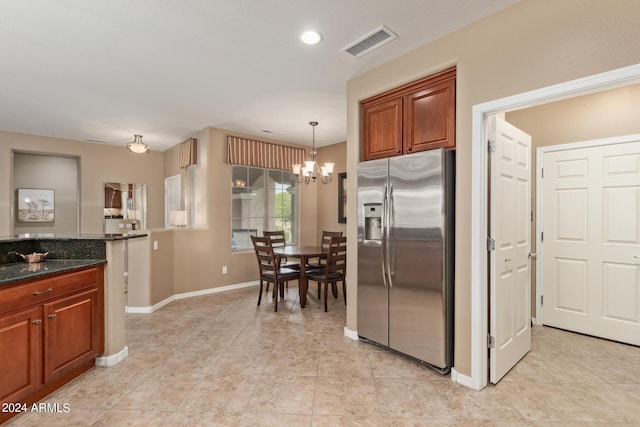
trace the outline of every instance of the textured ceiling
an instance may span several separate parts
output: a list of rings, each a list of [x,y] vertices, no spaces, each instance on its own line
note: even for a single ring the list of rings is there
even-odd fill
[[[166,150],[207,125],[290,142],[311,145],[310,120],[317,120],[316,143],[321,146],[346,140],[346,83],[349,79],[518,1],[514,0],[176,0],[3,0],[0,4],[0,66],[3,72],[0,87],[0,129],[83,141],[91,138],[122,146],[138,132],[154,150]],[[339,50],[384,24],[399,38],[357,59]],[[298,36],[308,28],[322,32],[323,40],[315,46],[303,45]]]

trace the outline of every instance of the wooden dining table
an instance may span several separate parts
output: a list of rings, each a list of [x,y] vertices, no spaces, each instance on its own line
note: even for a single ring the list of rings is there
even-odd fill
[[[326,249],[319,245],[318,246],[296,245],[290,245],[273,249],[273,253],[279,257],[289,257],[299,259],[301,267],[300,271],[299,286],[300,303],[302,308],[304,308],[306,304],[306,296],[308,288],[308,281],[306,277],[306,269],[305,267],[309,259],[319,257],[326,253]]]

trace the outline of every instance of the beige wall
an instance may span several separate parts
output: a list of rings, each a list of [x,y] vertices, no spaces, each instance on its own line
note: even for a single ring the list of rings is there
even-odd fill
[[[462,374],[471,376],[471,298],[470,279],[471,253],[470,242],[471,220],[471,115],[473,105],[630,65],[640,62],[640,28],[636,22],[640,12],[640,1],[626,1],[604,2],[600,0],[525,0],[519,3],[347,82],[347,172],[353,177],[360,157],[360,118],[359,101],[389,89],[457,64],[456,138],[457,142],[456,207],[455,352],[455,369]],[[357,331],[356,247],[349,246],[349,272],[348,291],[352,297],[347,309],[347,328]],[[349,182],[349,217],[355,217],[355,180]],[[357,240],[356,224],[348,223],[347,227],[348,239]]]
[[[537,168],[536,161],[535,148],[581,141],[593,140],[640,133],[640,83],[623,87],[511,112],[506,113],[505,120],[532,136],[533,152],[532,163],[534,174]],[[536,281],[535,269],[532,269],[532,315],[536,317]],[[536,183],[535,178],[532,182],[532,198],[531,205],[536,219]],[[532,251],[536,252],[536,221],[532,225]]]
[[[14,234],[37,233],[77,234],[79,227],[79,161],[77,157],[33,155],[16,151],[13,155],[13,183],[12,188],[14,197],[18,197],[15,192],[18,188],[41,188],[54,190],[54,222],[41,222],[28,223],[17,221],[15,212],[12,219]],[[14,202],[14,211],[18,208]]]
[[[324,230],[331,231],[341,231],[346,234],[346,224],[338,223],[338,174],[342,172],[346,172],[346,142],[344,142],[318,148],[319,157],[320,163],[331,162],[335,163],[332,181],[325,185],[319,183],[315,184],[318,187],[317,238],[318,243]]]
[[[204,128],[189,137],[198,140],[197,153],[197,164],[184,169],[179,168],[179,143],[168,149],[164,153],[164,178],[180,174],[182,204],[182,208],[188,210],[189,226],[204,228],[208,226],[209,199],[208,194],[208,145],[210,128]]]
[[[183,186],[187,184],[186,171],[177,167],[177,145],[163,153],[154,151],[145,155],[136,155],[120,147],[0,131],[0,182],[12,183],[12,150],[45,154],[78,156],[80,165],[80,211],[81,233],[89,234],[102,233],[103,204],[104,200],[103,185],[105,181],[144,183],[148,185],[148,210],[149,237],[145,244],[150,252],[149,290],[131,289],[132,305],[153,305],[175,294],[256,281],[256,269],[254,252],[232,252],[230,248],[231,222],[231,166],[226,163],[227,149],[226,140],[227,130],[204,128],[193,135],[198,138],[199,152],[203,154],[195,171],[194,198],[198,211],[196,224],[205,226],[196,229],[164,230],[164,177],[181,173]],[[331,183],[329,187],[318,190],[319,184],[300,187],[300,219],[299,235],[301,244],[312,244],[318,241],[318,202],[324,203],[325,196],[333,204],[338,195],[330,189],[337,184]],[[0,236],[9,236],[11,232],[11,185],[1,185],[0,192]],[[344,145],[325,149],[325,157],[336,161],[338,169],[344,170]],[[337,213],[325,222],[332,230],[337,223]],[[152,250],[153,240],[158,241],[159,250]],[[222,266],[227,266],[229,274],[222,274]],[[267,142],[281,143],[275,140],[262,139]],[[234,134],[243,137],[252,138],[248,135]]]
[[[231,252],[231,165],[227,164],[227,145],[226,138],[229,132],[221,129],[209,128],[198,133],[198,144],[204,148],[208,156],[202,160],[207,162],[208,180],[206,184],[209,201],[209,209],[208,228],[178,230],[174,231],[174,293],[184,293],[237,284],[252,282],[257,280],[257,269],[254,251]],[[317,229],[318,217],[317,208],[319,196],[316,185],[300,186],[300,219],[299,232],[301,244],[311,244],[317,241]],[[283,144],[278,141],[260,137],[262,141]],[[234,136],[256,139],[248,135],[233,133]],[[228,274],[222,274],[222,266],[227,266]]]
[[[640,83],[627,86],[516,111],[508,112],[505,116],[507,121],[531,135],[534,148],[582,141],[600,139],[624,135],[640,134]]]
[[[153,151],[144,155],[133,154],[124,147],[120,147],[31,135],[0,131],[0,184],[0,223],[0,236],[11,236],[12,194],[12,151],[69,156],[78,156],[80,168],[80,232],[86,234],[103,233],[104,182],[125,182],[147,184],[148,196],[148,228],[161,227],[163,219],[162,207],[164,194],[163,185],[163,153]]]

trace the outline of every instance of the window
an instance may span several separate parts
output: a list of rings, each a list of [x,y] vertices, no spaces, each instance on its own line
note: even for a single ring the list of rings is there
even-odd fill
[[[231,207],[232,205],[232,251],[252,249],[251,235],[262,235],[263,230],[284,230],[287,242],[297,242],[297,189],[294,175],[288,171],[233,165],[232,170],[233,183]]]

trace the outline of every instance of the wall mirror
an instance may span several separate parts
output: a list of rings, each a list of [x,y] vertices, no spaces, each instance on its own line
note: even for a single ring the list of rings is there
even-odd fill
[[[104,234],[125,234],[133,230],[146,229],[147,223],[147,184],[116,183],[118,182],[104,182]]]

